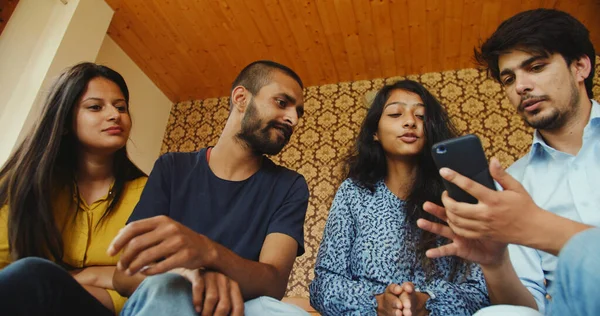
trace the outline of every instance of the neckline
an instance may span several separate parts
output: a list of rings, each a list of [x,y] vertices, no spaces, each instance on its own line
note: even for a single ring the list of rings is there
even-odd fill
[[[210,160],[210,157],[211,151],[213,147],[208,147],[206,153],[206,158],[208,164]]]

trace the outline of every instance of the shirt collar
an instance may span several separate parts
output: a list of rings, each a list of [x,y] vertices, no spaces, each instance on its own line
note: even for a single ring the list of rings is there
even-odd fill
[[[113,181],[109,187],[109,190],[106,195],[91,203],[93,204],[87,206],[87,202],[85,200],[81,198],[80,193],[78,197],[78,189],[76,181],[73,181],[72,188],[72,200],[75,202],[81,202],[80,206],[84,206],[88,208],[98,202],[103,202],[109,200],[113,194],[113,186],[114,188],[115,181]]]
[[[544,151],[551,155],[557,151],[555,149],[546,144],[538,130],[536,129],[533,136],[533,140],[530,151],[529,156],[529,162],[538,154],[542,153]],[[590,127],[597,128],[600,124],[600,105],[596,100],[591,100],[592,106],[590,116],[588,123],[584,129],[584,134]]]

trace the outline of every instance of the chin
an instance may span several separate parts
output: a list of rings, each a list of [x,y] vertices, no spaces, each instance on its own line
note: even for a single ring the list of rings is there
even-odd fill
[[[541,113],[539,112],[533,116],[525,118],[526,123],[531,127],[538,129],[553,129],[559,127],[563,125],[561,120],[559,114],[554,112],[546,113]]]
[[[126,144],[124,143],[115,143],[113,144],[104,144],[104,146],[98,146],[98,149],[109,152],[115,152],[124,147],[125,147]]]

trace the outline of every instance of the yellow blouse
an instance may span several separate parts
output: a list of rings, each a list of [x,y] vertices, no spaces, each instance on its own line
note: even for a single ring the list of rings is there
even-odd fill
[[[64,246],[64,262],[76,268],[82,268],[92,266],[114,266],[118,261],[118,256],[110,257],[105,253],[112,240],[126,223],[139,199],[148,177],[142,177],[126,183],[120,201],[113,210],[111,215],[98,226],[99,221],[109,204],[108,195],[89,205],[82,199],[80,203],[79,212],[73,221],[72,215],[67,218],[69,207],[77,201],[77,196],[70,196],[69,190],[62,190],[53,203],[56,222],[61,230]],[[8,206],[3,206],[0,210],[0,270],[12,262],[9,252],[7,219],[8,217]],[[125,303],[127,298],[120,296],[115,290],[107,290],[112,300],[117,316]]]

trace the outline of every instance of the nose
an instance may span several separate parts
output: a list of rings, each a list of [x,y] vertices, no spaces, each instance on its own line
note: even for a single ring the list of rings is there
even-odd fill
[[[111,106],[104,107],[106,108],[108,112],[107,114],[108,120],[113,121],[119,121],[120,119],[120,113],[116,106],[111,105]]]
[[[288,107],[286,110],[284,118],[284,121],[293,127],[295,127],[298,123],[299,120],[297,111],[295,107]]]
[[[520,95],[525,95],[529,93],[533,90],[533,86],[532,82],[527,75],[523,74],[516,76],[515,81],[516,92]]]
[[[409,128],[415,128],[416,126],[416,119],[413,113],[407,113],[405,116],[405,121],[403,122],[403,126]]]

